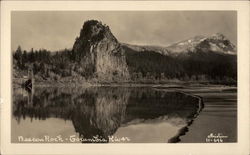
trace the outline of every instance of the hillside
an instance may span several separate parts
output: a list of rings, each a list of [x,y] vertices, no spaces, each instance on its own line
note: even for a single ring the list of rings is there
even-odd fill
[[[129,67],[132,78],[139,78],[137,73],[142,74],[142,77],[149,76],[149,78],[158,79],[173,79],[199,81],[209,81],[214,82],[223,81],[227,83],[235,83],[237,78],[237,55],[235,47],[224,35],[220,34],[216,34],[208,37],[197,36],[193,38],[176,43],[167,47],[146,46],[142,46],[123,44],[123,48],[125,49],[126,53],[127,62]]]
[[[14,76],[17,80],[27,73],[28,67],[34,71],[35,81],[43,83],[51,83],[55,82],[64,83],[82,83],[87,82],[108,83],[112,82],[155,83],[165,83],[171,81],[190,81],[216,83],[231,84],[236,84],[237,80],[237,57],[236,48],[223,34],[217,34],[206,37],[202,36],[197,36],[171,45],[167,47],[130,45],[125,43],[120,43],[112,33],[109,27],[96,20],[91,20],[85,22],[71,50],[66,49],[61,51],[53,52],[45,50],[33,51],[33,48],[30,52],[22,51],[20,47],[13,53],[14,61]]]

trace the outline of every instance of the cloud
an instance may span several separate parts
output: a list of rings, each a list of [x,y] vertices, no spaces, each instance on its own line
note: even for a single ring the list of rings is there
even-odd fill
[[[15,50],[19,44],[24,49],[29,50],[32,48],[36,49],[43,48],[51,50],[58,50],[66,48],[72,48],[75,38],[78,36],[84,21],[91,19],[97,19],[110,26],[112,32],[120,42],[128,43],[150,45],[157,45],[166,46],[172,43],[198,35],[210,35],[219,32],[227,36],[232,42],[236,44],[237,36],[237,16],[235,11],[94,11],[16,11],[12,13],[12,25],[11,29],[12,35],[12,50]]]

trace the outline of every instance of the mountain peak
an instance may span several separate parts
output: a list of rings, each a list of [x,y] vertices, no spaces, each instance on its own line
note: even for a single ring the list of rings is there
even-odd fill
[[[208,51],[217,52],[225,54],[236,54],[236,48],[234,44],[228,39],[227,40],[226,36],[220,33],[216,33],[207,38],[198,44],[196,49],[198,50],[196,51]]]
[[[97,42],[105,38],[106,37],[111,39],[115,39],[115,38],[111,32],[108,26],[104,24],[103,25],[101,21],[93,20],[89,20],[85,22],[81,30],[79,38],[82,39],[84,39],[93,42]]]
[[[219,40],[225,40],[226,39],[225,35],[224,35],[221,33],[216,33],[212,35],[211,38]]]
[[[230,42],[230,40],[225,37],[226,36],[221,33],[217,33],[210,36],[204,37],[206,36],[196,36],[187,40],[182,41],[174,44],[166,48],[170,51],[175,54],[179,53],[194,52],[214,52],[228,54],[236,54],[236,48],[234,44]]]

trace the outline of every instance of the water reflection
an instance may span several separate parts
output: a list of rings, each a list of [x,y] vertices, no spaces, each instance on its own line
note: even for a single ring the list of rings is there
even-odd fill
[[[37,124],[37,122],[32,123],[32,119],[39,120],[50,121],[52,125],[51,118],[57,118],[63,120],[70,120],[79,138],[83,138],[90,139],[97,135],[106,141],[99,141],[102,142],[112,142],[109,136],[115,136],[120,137],[125,136],[130,138],[130,142],[166,142],[177,134],[179,130],[187,125],[197,112],[198,104],[197,105],[198,99],[178,92],[168,92],[158,91],[151,88],[135,88],[113,87],[70,88],[53,88],[36,88],[33,93],[28,93],[27,91],[16,89],[14,91],[14,98],[12,111],[14,119],[17,123],[15,127],[15,131],[18,132],[18,128],[22,129],[29,128],[33,125]],[[29,125],[23,125],[27,121],[26,117],[31,119]],[[88,143],[92,141],[84,141]]]

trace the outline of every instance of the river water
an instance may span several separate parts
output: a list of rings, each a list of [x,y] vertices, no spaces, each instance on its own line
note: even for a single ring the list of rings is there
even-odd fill
[[[156,89],[148,87],[92,87],[88,88],[74,87],[70,88],[58,87],[50,87],[42,88],[36,87],[30,92],[20,88],[13,91],[11,139],[12,143],[31,143],[35,142],[40,143],[156,143],[179,142],[206,142],[203,137],[203,141],[197,137],[202,137],[199,133],[195,134],[196,128],[192,129],[192,126],[198,125],[194,123],[200,118],[198,114],[202,114],[201,107],[201,103],[199,98],[195,97],[198,93],[187,93],[177,89]]]

